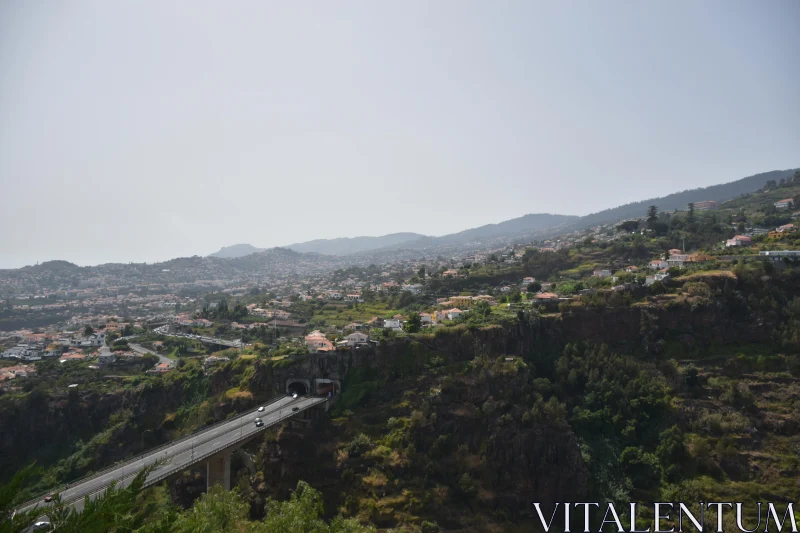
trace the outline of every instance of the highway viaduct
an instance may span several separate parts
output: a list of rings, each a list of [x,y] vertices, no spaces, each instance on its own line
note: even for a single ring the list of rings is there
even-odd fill
[[[310,420],[331,408],[340,390],[340,383],[336,380],[299,378],[291,378],[286,382],[287,394],[278,397],[263,405],[263,411],[254,409],[203,429],[199,431],[73,482],[56,490],[64,503],[81,508],[85,497],[92,499],[100,495],[114,482],[119,487],[127,486],[142,469],[156,465],[146,478],[145,487],[151,486],[195,465],[206,464],[207,486],[219,484],[229,491],[231,455],[266,429],[289,419]],[[18,511],[28,511],[37,506],[46,514],[46,508],[50,505],[43,494],[19,506]],[[264,425],[256,426],[255,418],[260,418]]]

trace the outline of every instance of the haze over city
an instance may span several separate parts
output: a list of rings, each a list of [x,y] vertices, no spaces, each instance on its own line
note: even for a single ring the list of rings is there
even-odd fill
[[[624,203],[796,166],[800,139],[800,70],[798,66],[800,3],[788,0],[771,2],[569,3],[508,2],[499,6],[476,2],[329,3],[291,4],[269,3],[5,2],[0,9],[0,268],[12,268],[56,258],[82,264],[162,260],[179,256],[209,254],[222,246],[245,242],[268,248],[307,240],[408,231],[436,236],[532,213],[585,214]]]

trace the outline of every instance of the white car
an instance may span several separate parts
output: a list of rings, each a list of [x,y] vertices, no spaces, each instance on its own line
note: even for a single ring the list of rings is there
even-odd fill
[[[293,399],[296,399],[298,396],[297,392],[296,394],[295,392],[292,396]]]
[[[258,412],[263,412],[265,411],[265,407],[263,406],[261,406],[258,408]]]
[[[34,532],[35,531],[46,529],[49,529],[51,525],[50,522],[46,521],[41,521],[34,523],[33,528]]]

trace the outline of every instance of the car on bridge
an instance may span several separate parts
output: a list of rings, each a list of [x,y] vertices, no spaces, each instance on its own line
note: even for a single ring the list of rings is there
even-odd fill
[[[41,521],[34,523],[33,528],[34,531],[49,529],[51,525],[50,522],[46,521]]]
[[[256,426],[256,427],[260,427],[264,425],[262,420],[260,419],[262,418],[256,418],[254,422]]]
[[[263,412],[265,411],[265,407],[264,406],[260,406],[257,410],[259,412]]]

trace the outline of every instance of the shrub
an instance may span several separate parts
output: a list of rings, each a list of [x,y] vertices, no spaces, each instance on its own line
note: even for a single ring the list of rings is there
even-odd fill
[[[366,434],[360,433],[354,439],[343,446],[343,450],[347,452],[350,457],[358,457],[367,451],[372,448],[373,444],[370,438]]]

